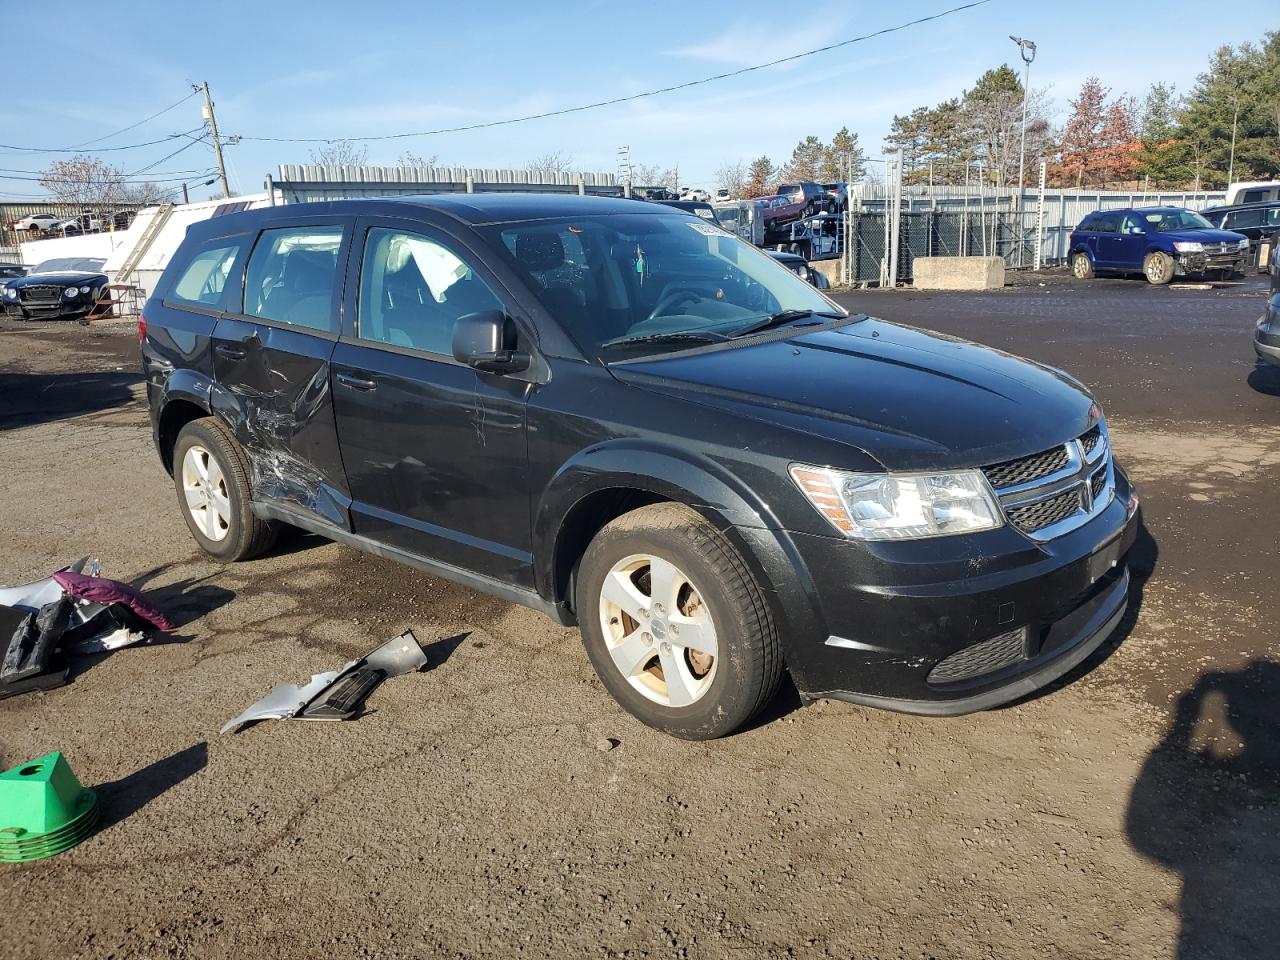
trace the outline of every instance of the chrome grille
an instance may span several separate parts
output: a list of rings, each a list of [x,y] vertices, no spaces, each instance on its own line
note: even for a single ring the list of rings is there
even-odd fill
[[[1114,496],[1109,442],[1104,422],[1100,422],[1078,437],[1060,446],[1021,458],[986,467],[983,471],[998,497],[1005,516],[1011,525],[1037,540],[1047,540],[1068,532],[1084,523],[1107,505]]]
[[[1010,522],[1025,532],[1033,533],[1059,522],[1080,510],[1081,504],[1078,489],[1070,489],[1062,494],[1022,506],[1006,507],[1005,512]]]
[[[945,658],[935,665],[926,678],[928,683],[938,685],[957,682],[989,674],[1022,661],[1026,656],[1025,628],[1019,628],[962,649]]]
[[[1033,481],[1051,475],[1067,466],[1067,454],[1065,446],[1058,446],[1042,452],[1025,457],[1004,462],[982,469],[991,485],[996,488],[1015,485]]]
[[[51,301],[56,302],[62,295],[63,288],[57,285],[45,284],[35,284],[18,287],[20,298],[23,302],[42,302]]]

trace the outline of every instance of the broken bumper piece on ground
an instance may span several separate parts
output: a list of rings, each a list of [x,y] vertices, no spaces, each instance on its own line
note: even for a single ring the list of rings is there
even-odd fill
[[[85,558],[43,580],[15,587],[0,588],[0,699],[31,691],[52,689],[66,683],[68,669],[58,653],[99,653],[144,641],[150,629],[168,631],[174,624],[131,586],[96,576],[97,562],[92,563],[93,574],[82,574],[89,558]]]
[[[248,724],[265,719],[344,720],[357,714],[368,695],[383,679],[422,669],[428,661],[411,630],[386,642],[362,659],[352,661],[339,670],[316,674],[305,685],[281,684],[273,687],[270,693],[221,728],[220,734],[236,731]]]

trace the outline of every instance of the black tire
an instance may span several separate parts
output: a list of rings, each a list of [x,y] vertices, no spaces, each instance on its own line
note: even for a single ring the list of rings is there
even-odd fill
[[[1082,280],[1091,279],[1096,275],[1091,261],[1087,254],[1082,252],[1078,252],[1071,257],[1071,265],[1073,277]]]
[[[579,567],[576,582],[576,605],[584,646],[598,676],[620,705],[643,723],[681,738],[702,741],[727,735],[752,717],[775,696],[783,670],[780,642],[767,597],[753,577],[741,555],[715,527],[691,509],[680,504],[664,503],[644,507],[618,518],[603,528],[589,545]],[[615,664],[606,637],[601,608],[603,586],[616,565],[635,555],[651,555],[676,565],[700,597],[716,633],[715,668],[703,693],[689,705],[677,706],[655,702],[631,684]]]
[[[1143,272],[1148,282],[1154,285],[1167,285],[1174,277],[1174,266],[1172,257],[1168,254],[1160,251],[1154,251],[1145,256],[1143,266]]]
[[[180,511],[199,547],[210,556],[223,562],[233,562],[252,558],[269,550],[276,540],[277,526],[258,517],[252,512],[249,464],[244,452],[228,428],[216,418],[203,418],[187,423],[178,434],[172,457],[174,482]],[[229,509],[226,521],[226,534],[220,539],[213,539],[199,527],[188,504],[184,482],[184,462],[188,452],[194,447],[202,448],[216,462],[221,474]]]

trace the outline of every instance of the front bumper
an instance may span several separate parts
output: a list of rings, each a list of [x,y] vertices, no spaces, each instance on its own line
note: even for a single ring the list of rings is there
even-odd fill
[[[8,301],[3,303],[4,315],[11,318],[24,320],[43,319],[77,318],[89,312],[94,303],[86,296],[70,300],[25,302],[21,301]]]
[[[1280,366],[1280,333],[1272,332],[1280,329],[1280,317],[1272,318],[1270,313],[1261,319],[1255,327],[1254,338],[1254,344],[1255,352],[1260,359],[1273,365]]]
[[[826,637],[793,644],[787,658],[798,687],[806,699],[833,698],[918,714],[955,715],[989,708],[1021,697],[1065,674],[1105,641],[1121,620],[1127,607],[1129,579],[1126,560],[1140,525],[1138,499],[1122,470],[1116,467],[1113,502],[1084,525],[1054,540],[1036,544],[1010,527],[972,536],[871,545],[828,537],[794,534],[793,538],[811,577]],[[979,653],[976,673],[949,675],[938,664],[1018,633],[1014,655],[985,666]]]
[[[1251,261],[1251,252],[1247,249],[1242,251],[1226,254],[1180,253],[1176,255],[1177,272],[1186,275],[1202,275],[1208,272],[1229,271],[1233,274],[1246,272],[1247,266]]]

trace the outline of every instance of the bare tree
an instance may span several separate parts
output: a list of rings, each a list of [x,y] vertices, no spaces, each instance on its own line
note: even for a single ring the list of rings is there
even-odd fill
[[[717,186],[728,191],[731,198],[737,199],[743,196],[747,180],[747,166],[742,160],[723,162],[716,171],[715,178]]]
[[[396,164],[401,167],[434,167],[438,165],[439,161],[438,155],[425,156],[410,151],[406,151],[401,154]]]
[[[573,157],[560,151],[554,151],[540,156],[526,163],[525,168],[530,175],[545,182],[558,181],[561,175],[571,172]]]
[[[962,99],[962,107],[974,155],[990,173],[996,186],[1002,187],[1016,179],[1019,167],[1023,98],[1023,86],[1016,73],[1005,64],[983,74],[971,90],[966,91]],[[1049,103],[1046,91],[1033,89],[1027,99],[1026,157],[1029,167],[1047,152],[1050,140]]]
[[[325,143],[321,148],[310,150],[312,163],[322,165],[358,166],[368,164],[368,151],[367,146],[357,145],[355,141],[349,140],[333,140]]]
[[[98,158],[78,154],[69,158],[53,161],[41,174],[40,183],[56,201],[75,206],[97,204],[142,203],[156,202],[170,193],[154,182],[147,181],[130,183],[126,172]]]

